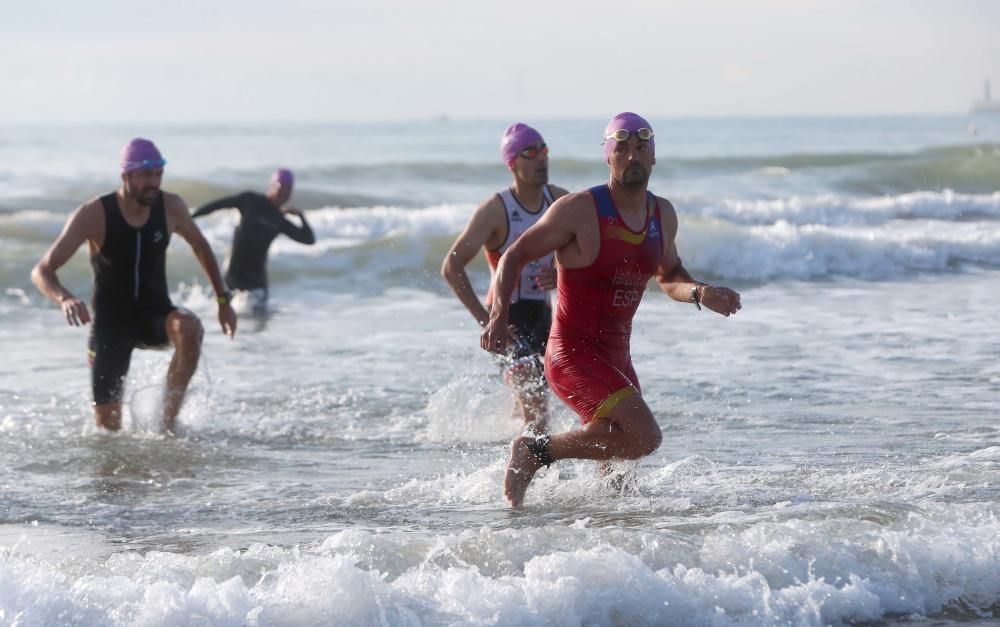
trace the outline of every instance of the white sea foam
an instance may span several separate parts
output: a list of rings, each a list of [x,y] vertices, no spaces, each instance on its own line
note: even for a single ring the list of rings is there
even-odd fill
[[[716,220],[706,220],[684,223],[678,237],[678,248],[687,266],[701,273],[732,279],[768,280],[785,278],[812,279],[837,276],[870,279],[889,279],[917,273],[933,273],[951,271],[963,264],[980,264],[991,267],[1000,266],[1000,232],[984,224],[925,221],[909,221],[886,228],[882,226],[857,226],[799,225],[782,221],[770,225],[740,226]]]
[[[244,550],[220,549],[202,555],[115,553],[96,561],[63,560],[4,549],[0,569],[0,615],[13,622],[79,624],[279,624],[559,624],[826,625],[937,613],[948,607],[964,612],[988,612],[1000,594],[1000,572],[995,568],[1000,550],[1000,529],[996,516],[975,506],[937,507],[892,526],[835,518],[723,525],[704,534],[697,550],[670,550],[679,540],[657,532],[591,527],[585,522],[534,529],[493,531],[486,528],[439,536],[435,541],[353,530],[336,533],[317,546],[282,548],[257,543]]]
[[[840,197],[793,198],[773,201],[737,201],[722,205],[711,205],[681,216],[678,245],[686,266],[697,273],[731,280],[818,279],[836,276],[880,280],[922,273],[950,272],[965,264],[1000,267],[1000,236],[993,220],[954,220],[968,211],[981,216],[1000,216],[1000,193],[987,196],[965,196],[949,193],[917,193],[876,199],[852,200]],[[312,210],[308,215],[319,240],[315,246],[305,246],[280,237],[271,248],[273,281],[280,282],[300,277],[349,276],[368,280],[411,281],[413,276],[436,282],[438,266],[455,236],[461,231],[473,208],[469,205],[443,205],[421,209],[393,207]],[[0,238],[45,240],[61,230],[63,214],[26,210],[0,216]],[[216,251],[228,251],[236,213],[211,217],[200,222]],[[174,242],[175,266],[187,272],[197,267],[185,244]],[[11,253],[33,263],[41,247],[16,244]]]
[[[799,225],[883,225],[892,220],[919,218],[942,220],[952,220],[966,216],[1000,218],[1000,191],[989,194],[963,194],[948,190],[938,192],[922,191],[876,197],[862,197],[827,194],[812,197],[790,196],[774,199],[731,199],[703,206],[681,207],[683,213],[713,217],[740,224],[772,224],[783,222]]]
[[[952,222],[955,213],[971,210],[1000,214],[1000,196],[978,197],[957,209],[936,197],[928,201],[912,196],[859,202],[847,212],[838,211],[843,200],[785,201],[739,205],[722,220],[710,206],[702,217],[681,215],[678,247],[687,266],[699,273],[731,279],[767,280],[776,278],[811,279],[835,276],[882,279],[927,272],[947,272],[964,263],[1000,267],[1000,236],[991,222]],[[472,208],[467,206],[445,206],[420,210],[389,208],[315,211],[311,218],[322,245],[310,249],[288,241],[277,241],[273,254],[313,258],[305,267],[296,262],[300,273],[311,263],[341,272],[348,270],[381,273],[419,269],[434,274],[453,237],[460,231]],[[228,240],[228,228],[213,227],[212,234],[223,248]],[[902,210],[927,218],[896,219]],[[774,221],[760,222],[763,215]]]

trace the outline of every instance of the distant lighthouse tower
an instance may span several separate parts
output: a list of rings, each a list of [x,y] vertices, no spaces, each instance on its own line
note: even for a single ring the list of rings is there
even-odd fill
[[[973,103],[970,113],[975,114],[1000,114],[1000,101],[993,101],[991,97],[991,90],[990,79],[985,79],[984,85],[983,99]]]

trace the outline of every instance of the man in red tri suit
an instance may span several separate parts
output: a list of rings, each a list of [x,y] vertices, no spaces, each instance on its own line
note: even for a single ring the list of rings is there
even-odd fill
[[[522,265],[554,251],[558,269],[558,301],[546,351],[545,372],[553,391],[582,417],[582,429],[537,438],[522,436],[514,439],[504,482],[504,493],[513,508],[520,506],[533,475],[543,465],[570,458],[599,460],[636,459],[653,453],[661,443],[661,430],[644,399],[630,359],[631,323],[649,279],[654,276],[662,290],[673,299],[729,316],[741,309],[739,293],[695,281],[683,267],[676,248],[677,214],[669,201],[646,190],[655,159],[654,133],[648,121],[633,113],[621,113],[610,121],[605,131],[604,153],[610,169],[610,182],[556,201],[536,225],[524,233],[500,259],[493,285],[493,308],[480,340],[483,349],[500,354],[507,348],[507,307]]]

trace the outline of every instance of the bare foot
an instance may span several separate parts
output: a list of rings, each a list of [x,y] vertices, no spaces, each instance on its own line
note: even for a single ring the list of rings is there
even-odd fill
[[[526,490],[535,473],[542,465],[526,445],[535,438],[524,436],[513,439],[511,455],[506,471],[504,483],[504,494],[512,508],[517,508],[522,504]]]
[[[121,426],[121,418],[117,416],[113,418],[104,418],[98,417],[96,421],[97,422],[97,426],[111,432],[116,432],[120,430]]]

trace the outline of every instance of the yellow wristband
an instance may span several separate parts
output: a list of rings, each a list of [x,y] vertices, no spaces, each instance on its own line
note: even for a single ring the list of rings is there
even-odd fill
[[[228,291],[221,295],[217,295],[215,299],[218,305],[225,305],[230,303],[232,299],[232,291]]]

